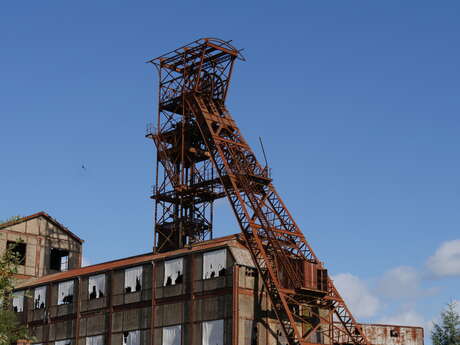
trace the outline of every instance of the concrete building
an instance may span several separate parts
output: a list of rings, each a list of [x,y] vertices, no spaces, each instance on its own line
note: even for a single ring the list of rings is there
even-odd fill
[[[151,253],[48,275],[19,285],[15,293],[13,304],[17,306],[18,315],[29,327],[39,344],[72,345],[278,345],[285,344],[281,329],[272,311],[249,253],[237,234],[200,243],[185,249],[156,254]],[[395,326],[362,325],[372,344],[381,345],[423,345],[423,329],[419,328]],[[328,344],[328,339],[317,332],[311,336],[311,342]]]
[[[41,212],[25,217],[17,217],[4,223],[0,223],[0,255],[4,253],[5,249],[9,246],[20,258],[20,264],[18,268],[18,273],[15,278],[20,282],[26,281],[62,271],[65,271],[81,267],[83,240],[74,234],[68,229],[46,213]]]

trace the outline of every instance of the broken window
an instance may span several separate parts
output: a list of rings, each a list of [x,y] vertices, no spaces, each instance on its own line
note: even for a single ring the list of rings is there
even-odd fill
[[[225,276],[226,272],[226,249],[223,249],[204,253],[203,256],[203,279],[208,279],[216,277]]]
[[[142,287],[142,266],[137,266],[139,267],[136,267],[125,269],[125,292],[127,293],[140,291]]]
[[[181,345],[181,325],[177,325],[175,326],[165,327],[164,326],[162,331],[163,339],[162,345]]]
[[[35,288],[34,293],[34,309],[41,309],[46,307],[46,286],[41,286],[43,287],[39,287]]]
[[[105,274],[101,274],[99,275],[91,276],[89,277],[88,288],[89,299],[95,299],[104,297],[105,293]]]
[[[167,286],[179,284],[183,282],[183,258],[176,258],[178,259],[174,259],[165,261],[164,268],[164,286]]]
[[[13,301],[12,303],[13,307],[13,311],[18,312],[23,312],[24,300],[24,291],[17,291],[13,293]]]
[[[17,257],[19,266],[20,265],[25,265],[26,255],[26,244],[23,242],[21,242],[7,241],[7,246],[16,257]]]
[[[71,281],[67,281],[59,283],[58,288],[58,305],[69,304],[73,303],[74,286],[74,282],[72,279]]]
[[[55,341],[55,345],[72,345],[72,340],[70,339],[67,339],[63,340]]]
[[[215,320],[213,321],[207,321],[202,323],[202,345],[223,345],[224,335],[224,320]]]
[[[50,269],[60,271],[67,271],[69,267],[69,251],[67,250],[55,248],[51,248],[50,255]]]
[[[135,331],[123,332],[123,345],[140,345],[140,331],[138,330]]]
[[[104,336],[102,335],[97,335],[99,336],[94,336],[86,337],[86,345],[104,345]]]
[[[68,255],[64,255],[66,256],[62,256],[60,260],[60,271],[67,271],[69,267],[69,261],[68,263],[69,257]]]
[[[395,330],[390,330],[390,337],[398,337],[399,335],[397,331]]]

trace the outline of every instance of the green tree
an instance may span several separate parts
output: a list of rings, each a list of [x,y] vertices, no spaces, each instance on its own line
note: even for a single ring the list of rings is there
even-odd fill
[[[460,316],[456,309],[456,305],[453,301],[447,305],[447,306],[441,313],[441,320],[440,324],[434,323],[434,327],[431,334],[433,345],[460,345]]]
[[[31,339],[28,335],[26,327],[20,324],[16,313],[12,309],[12,295],[14,284],[14,276],[17,272],[20,259],[19,255],[14,252],[12,248],[6,248],[5,253],[0,258],[0,301],[1,305],[0,310],[0,345],[9,345],[15,342],[19,339]]]

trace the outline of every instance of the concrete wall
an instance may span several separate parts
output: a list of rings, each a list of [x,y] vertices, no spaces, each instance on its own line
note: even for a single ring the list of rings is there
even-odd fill
[[[227,254],[227,271],[225,276],[202,280],[202,252],[184,255],[184,278],[183,283],[171,286],[163,286],[164,276],[164,259],[128,266],[118,267],[100,272],[92,273],[92,275],[104,274],[106,281],[106,292],[102,298],[89,300],[88,282],[90,275],[74,276],[74,303],[67,305],[57,305],[57,294],[59,281],[47,284],[47,309],[33,310],[34,286],[28,289],[24,312],[19,314],[29,325],[38,343],[51,343],[57,340],[74,339],[77,331],[79,335],[78,344],[85,345],[87,336],[105,335],[105,345],[122,345],[123,332],[140,330],[142,345],[162,345],[162,327],[181,324],[183,345],[201,345],[202,321],[223,319],[225,327],[225,344],[231,345],[232,339],[232,268],[234,263],[231,255]],[[124,286],[126,268],[139,266],[143,266],[142,291],[126,293]],[[152,302],[152,294],[156,295]]]
[[[82,253],[82,245],[58,226],[51,222],[45,216],[39,216],[4,228],[0,230],[0,255],[5,251],[8,241],[19,242],[24,242],[26,245],[26,255],[24,265],[19,265],[17,278],[20,283],[49,274],[59,272],[50,269],[50,256],[51,248],[65,249],[69,251],[69,269],[80,268]]]
[[[135,330],[140,330],[141,345],[163,345],[162,332],[164,326],[182,325],[182,345],[202,345],[202,322],[216,320],[224,320],[224,345],[283,345],[287,343],[280,325],[276,319],[268,298],[262,288],[262,283],[255,268],[243,264],[228,251],[226,276],[202,280],[203,258],[204,251],[182,252],[184,275],[182,284],[164,286],[164,261],[174,257],[164,257],[144,262],[123,266],[115,263],[112,268],[72,277],[74,281],[74,304],[57,306],[57,292],[59,281],[48,283],[47,310],[33,310],[31,298],[27,298],[24,312],[20,316],[31,327],[33,334],[39,343],[49,344],[57,340],[75,339],[78,332],[78,345],[86,345],[86,337],[98,335],[105,335],[105,345],[122,345],[123,333]],[[369,337],[373,345],[423,345],[423,330],[419,328],[373,325],[363,325],[365,332]],[[140,266],[143,268],[142,291],[126,293],[124,288],[125,268]],[[104,274],[106,278],[106,290],[103,298],[89,299],[88,282],[90,276]],[[322,336],[320,332],[314,332],[308,340],[313,343],[330,344],[329,340]],[[315,308],[314,312],[319,313],[321,317],[326,318],[329,311]],[[305,308],[303,315],[311,314],[311,309]],[[397,330],[398,337],[391,336],[391,330]],[[28,290],[28,295],[33,297],[34,287]],[[299,325],[305,333],[308,329],[306,325]]]

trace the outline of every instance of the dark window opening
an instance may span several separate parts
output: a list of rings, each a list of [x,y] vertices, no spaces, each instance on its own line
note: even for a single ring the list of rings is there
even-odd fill
[[[397,331],[395,330],[390,330],[390,336],[393,337],[398,337],[399,335]]]
[[[53,248],[52,247],[50,254],[50,269],[60,271],[67,271],[69,267],[68,268],[69,255],[69,251],[61,249]]]
[[[73,302],[73,295],[68,295],[63,297],[63,301],[62,304],[72,304]]]
[[[175,280],[175,284],[181,284],[183,281],[183,275],[179,270],[177,273],[177,278]]]
[[[101,290],[96,291],[96,286],[94,286],[93,285],[92,290],[89,295],[89,299],[91,300],[94,299],[103,298],[104,296],[104,292]]]
[[[7,241],[7,246],[16,257],[17,257],[19,266],[20,265],[25,265],[26,251],[26,244],[22,242]]]

